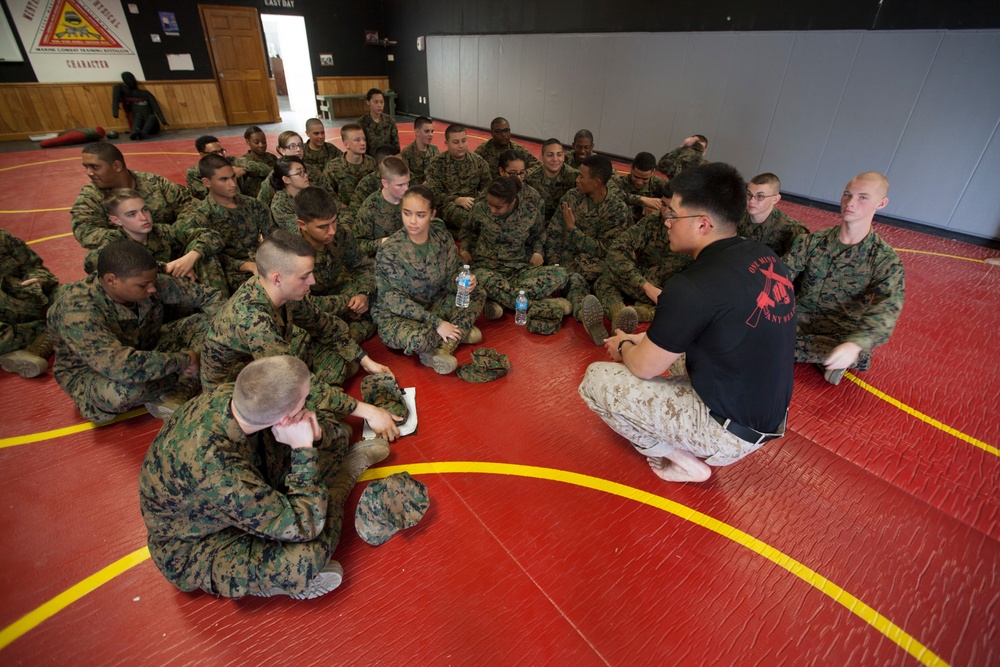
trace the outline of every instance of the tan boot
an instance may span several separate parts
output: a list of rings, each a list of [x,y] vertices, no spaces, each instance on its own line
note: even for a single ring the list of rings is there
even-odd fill
[[[617,310],[612,319],[612,333],[620,330],[628,334],[634,333],[638,326],[638,316],[635,308],[628,306],[623,306]]]
[[[608,337],[608,333],[603,324],[604,315],[602,306],[596,296],[592,295],[587,295],[583,300],[581,310],[581,319],[587,331],[595,345],[604,345],[604,339]]]
[[[563,298],[554,298],[550,299],[545,300],[562,309],[564,316],[568,316],[572,314],[572,310],[573,310],[571,302],[567,299]]]
[[[654,305],[640,304],[636,304],[634,308],[637,314],[638,320],[640,322],[651,322],[655,316],[656,308]]]
[[[480,329],[474,325],[470,327],[468,333],[463,338],[461,342],[464,344],[477,344],[482,341],[483,337]]]
[[[483,315],[489,320],[495,320],[501,318],[503,314],[503,308],[497,301],[487,300],[483,310]]]
[[[185,403],[200,392],[200,382],[196,379],[184,377],[174,389],[145,404],[146,408],[150,415],[157,419],[166,420]]]
[[[46,372],[48,368],[48,359],[52,354],[53,348],[47,332],[43,332],[36,337],[32,343],[22,349],[0,356],[0,366],[7,372],[16,373],[24,378],[31,378],[36,377]]]
[[[455,371],[458,365],[458,361],[452,354],[458,343],[451,341],[432,351],[419,353],[419,360],[426,366],[431,367],[439,374],[449,374]]]

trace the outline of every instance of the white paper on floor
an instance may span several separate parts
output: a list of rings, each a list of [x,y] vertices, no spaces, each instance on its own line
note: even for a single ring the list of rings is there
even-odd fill
[[[409,435],[416,431],[417,425],[417,413],[415,401],[415,387],[410,387],[403,390],[403,399],[408,409],[408,416],[406,420],[398,425],[401,436]],[[376,439],[376,435],[365,419],[362,435],[362,440]]]

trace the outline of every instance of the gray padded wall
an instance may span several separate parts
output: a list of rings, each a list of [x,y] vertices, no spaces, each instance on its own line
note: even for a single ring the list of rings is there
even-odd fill
[[[885,172],[892,183],[886,215],[989,238],[1000,237],[1000,30],[978,31],[898,31],[546,34],[429,37],[427,51],[429,93],[432,116],[486,128],[496,114],[509,118],[514,133],[541,139],[554,135],[568,144],[576,130],[585,127],[595,132],[598,150],[627,157],[645,149],[659,156],[694,132],[710,137],[709,159],[731,162],[747,176],[770,170],[782,177],[784,192],[836,203],[848,178],[863,170]]]

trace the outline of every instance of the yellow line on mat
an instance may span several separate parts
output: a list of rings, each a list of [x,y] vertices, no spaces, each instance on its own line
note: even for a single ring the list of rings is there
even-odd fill
[[[16,210],[0,210],[0,214],[20,214],[33,213],[59,211],[67,211],[71,209],[71,207],[63,207],[59,208],[48,208],[38,209]],[[28,242],[33,243],[39,240]]]
[[[61,234],[51,236],[45,237],[26,242],[28,245],[50,240],[66,237],[72,235],[72,233],[65,233]]]
[[[111,421],[100,425],[88,422],[37,433],[0,439],[0,449],[42,441],[66,436],[105,426],[148,413],[145,408],[137,408],[133,410],[120,415]]]
[[[979,263],[985,263],[985,260],[967,257],[935,252],[912,249],[900,248],[893,248],[898,252],[903,252],[926,255],[942,257],[955,259]]]

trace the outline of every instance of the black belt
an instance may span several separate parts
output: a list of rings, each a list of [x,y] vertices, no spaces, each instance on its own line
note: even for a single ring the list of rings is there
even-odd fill
[[[716,422],[726,430],[743,440],[752,444],[761,444],[777,438],[783,437],[787,419],[787,411],[784,419],[779,427],[780,433],[763,433],[751,428],[742,425],[715,413],[710,410],[709,414]]]

